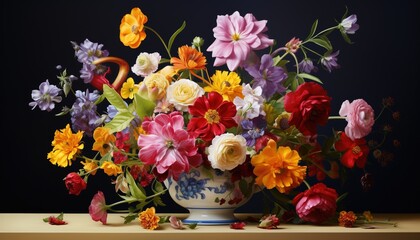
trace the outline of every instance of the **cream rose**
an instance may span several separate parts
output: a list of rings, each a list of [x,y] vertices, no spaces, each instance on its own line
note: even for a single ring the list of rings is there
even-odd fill
[[[205,93],[202,87],[201,87],[195,82],[188,79],[181,79],[174,82],[168,87],[167,91],[167,95],[166,95],[168,102],[173,104],[177,110],[186,112],[188,110],[188,106],[192,105],[198,97],[202,96]]]
[[[220,135],[213,138],[212,143],[208,148],[208,158],[213,168],[219,169],[223,171],[227,170],[231,170],[245,161],[246,157],[246,140],[243,136],[239,135],[235,135],[231,133],[227,133]]]
[[[140,85],[139,89],[140,95],[154,101],[162,99],[166,95],[166,91],[169,86],[169,82],[164,74],[163,75],[160,72],[151,74],[144,78],[143,82]]]

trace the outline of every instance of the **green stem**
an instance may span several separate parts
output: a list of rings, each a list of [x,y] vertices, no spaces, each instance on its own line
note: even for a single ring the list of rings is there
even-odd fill
[[[316,38],[321,35],[331,30],[338,29],[339,25],[336,25],[336,26],[325,29],[321,31],[309,39],[303,42],[302,44],[306,43],[311,40]]]
[[[160,40],[164,46],[164,47],[166,50],[168,54],[169,58],[171,58],[171,55],[170,50],[167,45],[164,41],[163,39],[160,35],[160,34],[156,32],[153,28],[147,26],[143,26],[147,29],[153,32]]]
[[[322,58],[324,56],[315,51],[307,47],[302,44],[301,45],[301,49],[303,50],[304,49],[309,51]]]
[[[293,57],[295,61],[296,65],[296,73],[298,76],[299,72],[299,68],[298,64],[299,64],[298,60],[296,56],[293,52],[289,52]]]
[[[347,118],[340,116],[330,116],[329,115],[328,120],[344,120]]]

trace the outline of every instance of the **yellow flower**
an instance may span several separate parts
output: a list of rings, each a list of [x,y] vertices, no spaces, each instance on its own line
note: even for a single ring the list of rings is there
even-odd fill
[[[92,150],[99,151],[101,155],[102,156],[103,156],[110,151],[111,147],[110,143],[114,143],[116,141],[116,137],[112,134],[110,134],[110,129],[105,127],[99,127],[94,130],[93,137],[95,141],[93,145]]]
[[[159,72],[157,73],[153,73],[144,78],[143,82],[141,83],[140,84],[140,90],[139,92],[141,96],[152,101],[160,100],[166,96],[166,91],[170,83],[165,75]]]
[[[95,175],[97,171],[98,166],[96,162],[89,160],[84,161],[86,162],[80,162],[84,165],[83,169],[87,172],[90,172],[91,175]]]
[[[83,148],[84,148],[84,144],[80,142],[83,136],[83,131],[78,131],[77,133],[73,134],[68,123],[65,128],[60,130],[55,131],[54,139],[52,142],[53,150],[47,154],[47,158],[53,164],[58,166],[63,167],[71,166],[72,162],[75,158],[75,155],[80,153]]]
[[[159,216],[156,215],[154,207],[150,207],[143,211],[139,214],[139,220],[142,227],[146,229],[153,230],[155,229],[160,226],[158,224],[160,220]]]
[[[215,74],[213,74],[212,78],[211,76],[212,84],[213,85],[204,87],[205,92],[210,92],[214,91],[217,92],[222,95],[224,100],[230,101],[232,102],[235,97],[239,97],[242,98],[244,97],[242,93],[242,87],[240,84],[241,80],[239,76],[236,72],[232,72],[216,70]]]
[[[124,45],[134,49],[137,48],[146,37],[145,29],[144,25],[148,20],[147,16],[143,14],[140,8],[133,8],[130,14],[127,14],[122,18],[120,26],[120,40]]]
[[[118,174],[122,173],[122,168],[119,166],[113,163],[114,162],[105,161],[101,166],[100,168],[104,170],[105,173],[109,176],[113,175],[114,176],[118,175]]]
[[[188,106],[193,105],[197,98],[202,96],[205,92],[197,83],[191,80],[187,79],[181,79],[175,82],[174,82],[168,87],[167,92],[167,98],[168,102],[173,104],[177,110],[186,112],[188,110]]]
[[[132,99],[134,98],[134,94],[138,91],[139,87],[136,85],[135,84],[133,78],[129,77],[125,83],[123,83],[121,90],[121,96],[123,99],[127,99],[128,98]]]
[[[265,186],[268,190],[276,187],[279,192],[286,193],[298,186],[302,183],[306,175],[306,166],[299,166],[298,164],[300,159],[301,159],[297,151],[293,150],[288,147],[280,146],[278,149],[275,141],[271,139],[263,150],[258,154],[253,156],[250,163],[255,167],[253,171],[256,176],[256,183],[261,186]]]

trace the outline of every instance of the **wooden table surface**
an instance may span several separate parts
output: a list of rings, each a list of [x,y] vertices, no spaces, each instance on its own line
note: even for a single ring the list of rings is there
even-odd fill
[[[375,220],[389,220],[398,223],[397,228],[387,224],[375,224],[373,230],[360,227],[348,228],[337,226],[323,226],[282,224],[276,229],[259,229],[256,223],[248,223],[243,230],[230,229],[229,225],[211,226],[199,226],[195,229],[188,228],[181,230],[172,228],[169,223],[161,224],[157,230],[147,230],[142,228],[136,220],[128,224],[124,224],[120,214],[108,214],[108,225],[103,225],[99,222],[94,222],[88,214],[64,214],[64,220],[69,223],[65,225],[53,225],[43,222],[43,218],[58,214],[38,213],[34,214],[26,213],[0,213],[0,240],[28,239],[35,240],[40,239],[47,240],[51,239],[64,240],[70,239],[75,240],[115,240],[119,239],[124,240],[134,239],[138,240],[149,239],[195,239],[204,240],[208,239],[215,240],[225,239],[242,240],[252,239],[267,240],[273,239],[280,240],[309,239],[314,240],[319,239],[323,240],[334,239],[367,239],[372,240],[377,239],[420,240],[420,214],[375,214]],[[237,218],[246,218],[247,214],[237,214]],[[186,216],[182,214],[174,214],[181,218]]]

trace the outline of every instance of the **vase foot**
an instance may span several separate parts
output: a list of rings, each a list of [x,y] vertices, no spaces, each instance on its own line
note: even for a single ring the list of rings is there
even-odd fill
[[[188,217],[181,221],[185,224],[189,224],[196,223],[199,225],[226,225],[238,221],[234,216],[234,212],[235,208],[217,208],[219,209],[211,208],[188,208],[190,213]]]

